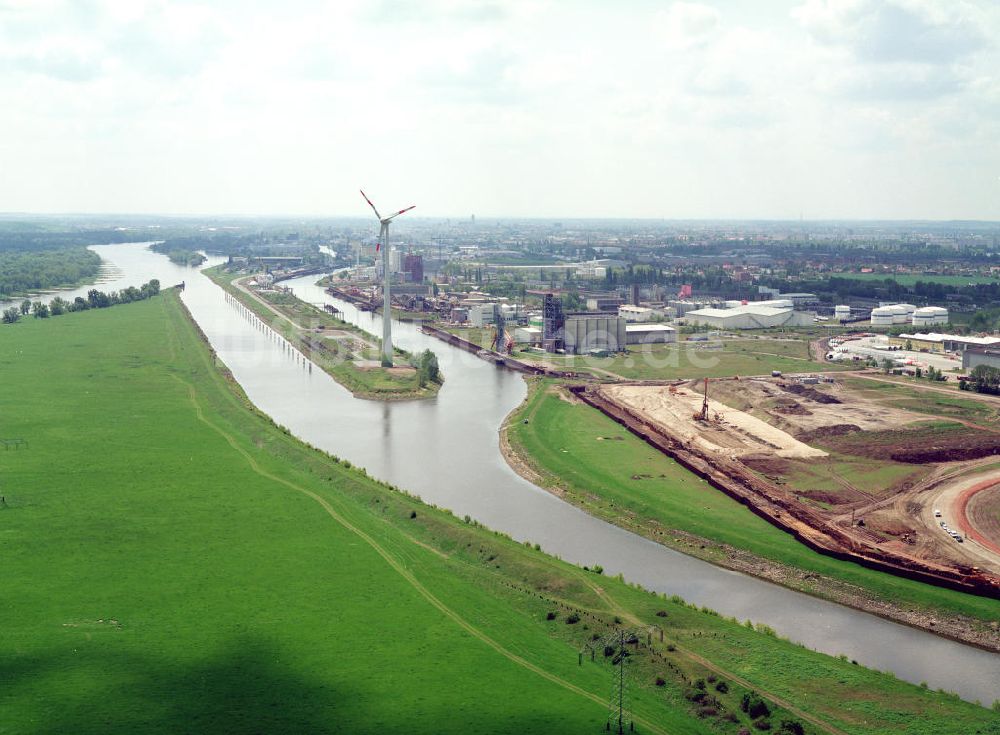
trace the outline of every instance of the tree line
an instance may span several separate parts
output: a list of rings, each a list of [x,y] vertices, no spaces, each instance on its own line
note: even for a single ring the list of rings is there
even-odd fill
[[[72,302],[57,296],[47,303],[26,299],[18,306],[12,306],[2,312],[2,323],[12,324],[29,315],[39,318],[55,317],[67,313],[98,308],[107,308],[115,305],[144,300],[158,294],[160,290],[160,282],[155,278],[138,288],[131,286],[125,289],[108,293],[93,289],[89,290],[86,298],[77,296]]]

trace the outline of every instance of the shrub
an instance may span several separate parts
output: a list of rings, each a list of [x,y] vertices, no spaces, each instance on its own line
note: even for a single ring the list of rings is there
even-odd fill
[[[718,681],[715,686],[715,690],[725,695],[729,690],[728,684],[724,681]]]
[[[546,616],[546,620],[555,620],[557,616],[557,613],[553,611],[549,611]]]
[[[697,711],[697,715],[701,718],[714,717],[718,715],[718,711],[715,707],[707,706],[702,706]]]
[[[704,692],[694,688],[687,688],[684,692],[684,697],[690,701],[700,703],[708,695]]]
[[[674,644],[668,644],[667,647],[667,651],[669,652],[673,652],[677,649],[676,648]]]
[[[415,510],[412,510],[410,514],[410,519],[415,519],[417,516],[417,514]]]
[[[567,624],[575,624],[580,621],[580,617],[578,613],[572,612],[567,616],[566,621]]]
[[[666,683],[665,679],[661,676],[657,676],[655,679],[655,685],[658,687],[664,687]]]
[[[706,688],[706,680],[699,678],[694,683],[694,687],[700,690],[704,691]]]
[[[796,720],[783,720],[781,723],[779,732],[783,735],[805,735],[804,726]]]
[[[753,725],[757,730],[766,731],[771,729],[772,725],[766,718],[761,718],[754,721]]]
[[[656,612],[656,616],[659,617],[664,618],[668,616],[668,613],[664,610],[660,610]]]
[[[768,706],[764,700],[755,692],[748,692],[743,695],[741,702],[741,710],[746,713],[753,719],[760,717],[766,717],[770,715],[770,711]]]

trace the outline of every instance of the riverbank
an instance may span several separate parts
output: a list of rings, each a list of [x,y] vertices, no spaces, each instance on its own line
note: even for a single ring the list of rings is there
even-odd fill
[[[1000,604],[992,600],[922,584],[816,554],[713,489],[668,458],[657,453],[610,419],[580,403],[549,381],[532,383],[526,401],[512,413],[501,429],[501,448],[511,467],[519,474],[589,513],[677,551],[802,592],[992,651],[1000,651]]]
[[[381,340],[332,314],[302,300],[279,286],[267,291],[249,289],[244,282],[252,276],[242,271],[227,271],[224,266],[216,266],[203,272],[303,354],[358,398],[395,401],[431,398],[437,395],[444,378],[439,371],[431,375],[421,361],[428,359],[425,355],[415,357],[396,347],[397,365],[391,368],[381,367]]]
[[[10,673],[0,694],[5,726],[13,732],[176,732],[180,730],[298,732],[578,733],[603,727],[611,671],[599,649],[592,660],[580,654],[592,640],[621,626],[644,633],[629,649],[633,711],[639,732],[712,733],[752,726],[740,703],[752,690],[764,698],[775,731],[784,720],[799,722],[806,733],[990,733],[993,712],[780,640],[771,634],[578,568],[419,501],[296,439],[254,407],[206,343],[174,291],[118,309],[76,313],[59,320],[33,320],[11,330],[15,368],[1,386],[7,432],[30,438],[30,449],[5,454],[5,506],[0,511],[8,609],[0,653]],[[136,469],[136,451],[156,458]],[[36,380],[39,365],[46,365],[47,381]]]

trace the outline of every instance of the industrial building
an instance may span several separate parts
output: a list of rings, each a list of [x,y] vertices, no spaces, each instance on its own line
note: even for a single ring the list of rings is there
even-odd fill
[[[418,283],[422,283],[424,279],[424,274],[423,259],[421,255],[412,253],[405,255],[403,263],[403,271],[407,281]]]
[[[664,344],[677,342],[677,330],[672,326],[660,324],[627,324],[625,328],[626,338],[626,344]]]
[[[964,370],[969,371],[980,365],[984,365],[995,368],[1000,369],[1000,348],[996,349],[992,349],[984,347],[970,347],[963,352],[962,359],[962,366]]]
[[[803,292],[789,293],[782,293],[777,289],[764,286],[758,286],[758,292],[762,295],[770,296],[770,300],[784,300],[791,301],[794,308],[800,308],[818,306],[820,301],[816,294]]]
[[[912,350],[940,353],[964,353],[967,349],[1000,347],[1000,337],[975,337],[935,333],[918,333],[902,334],[889,338],[889,345],[905,348],[908,342]]]
[[[814,314],[796,311],[790,306],[777,306],[767,305],[775,302],[758,302],[725,309],[711,308],[694,310],[685,314],[685,320],[690,324],[730,330],[809,326],[814,325]]]
[[[557,352],[564,349],[564,333],[565,317],[560,299],[550,293],[545,295],[543,302],[543,348],[549,352]]]
[[[527,319],[523,305],[517,304],[482,303],[468,306],[468,320],[472,326],[479,328],[497,323],[497,314],[506,325],[526,323]]]
[[[625,304],[618,307],[618,316],[626,320],[626,322],[645,322],[649,321],[656,315],[656,311],[651,308],[628,304]]]
[[[513,335],[514,342],[518,344],[526,344],[534,346],[540,346],[542,342],[542,329],[530,325],[525,327],[519,327],[514,330]]]
[[[606,294],[589,294],[585,296],[587,309],[591,311],[598,311],[615,313],[624,302],[623,298],[617,294],[612,293]]]
[[[627,343],[626,325],[625,320],[613,315],[594,314],[568,315],[564,322],[563,344],[566,352],[576,354],[585,354],[596,351],[616,352],[623,349]]]
[[[674,310],[677,317],[681,317],[692,311],[711,308],[716,308],[722,305],[722,302],[718,300],[688,300],[676,299],[667,302],[668,307]]]
[[[615,315],[598,312],[566,315],[563,311],[560,299],[552,294],[547,294],[543,301],[542,345],[545,350],[551,352],[563,351],[575,354],[584,354],[596,351],[618,351],[623,349],[627,343],[625,320]]]

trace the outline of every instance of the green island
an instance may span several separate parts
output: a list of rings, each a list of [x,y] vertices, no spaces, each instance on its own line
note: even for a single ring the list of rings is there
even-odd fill
[[[169,242],[164,241],[162,242],[156,242],[150,245],[150,250],[167,256],[169,260],[179,265],[199,266],[206,261],[206,257],[202,253],[195,250],[179,247]]]
[[[252,291],[240,284],[253,274],[221,265],[203,271],[219,285],[357,397],[378,400],[403,400],[429,398],[436,395],[444,379],[437,365],[437,358],[428,350],[416,357],[398,347],[393,350],[404,362],[388,368],[381,365],[381,340],[353,325],[296,297],[288,291],[280,288]]]
[[[6,248],[0,239],[0,298],[7,299],[54,289],[76,286],[93,280],[100,270],[101,260],[97,254],[82,245],[54,246],[26,249]]]
[[[594,515],[670,547],[717,564],[759,576],[794,589],[984,645],[996,640],[996,627],[1000,618],[1000,604],[995,600],[917,582],[816,553],[700,479],[602,413],[570,397],[555,380],[532,379],[527,398],[510,416],[503,429],[502,444],[511,466],[530,479]],[[915,466],[833,456],[829,467],[817,465],[808,479],[816,488],[834,484],[832,473],[861,485],[883,485],[915,471]],[[871,382],[874,391],[887,392],[896,386]]]
[[[620,627],[647,631],[629,650],[634,682],[630,690],[637,733],[739,733],[753,728],[781,733],[1000,733],[1000,719],[987,709],[782,640],[764,626],[735,621],[570,564],[409,496],[338,459],[302,443],[254,408],[205,342],[173,289],[152,298],[113,308],[70,313],[58,319],[20,321],[4,332],[11,349],[2,353],[3,436],[22,438],[24,447],[1,454],[0,549],[4,559],[4,634],[0,639],[0,733],[346,732],[385,733],[603,732],[612,682],[607,649],[582,656],[589,642]]]

